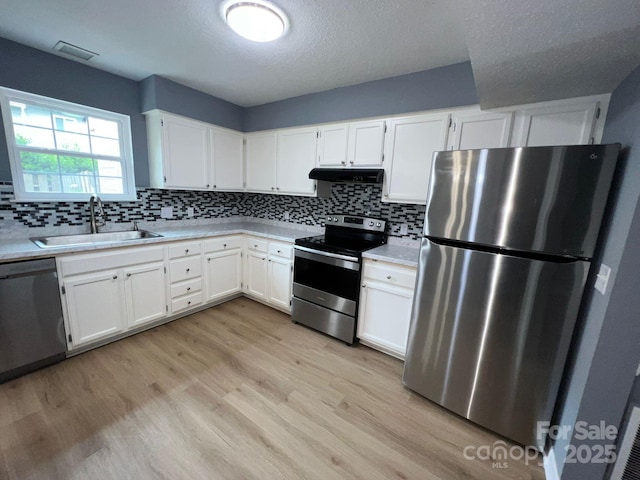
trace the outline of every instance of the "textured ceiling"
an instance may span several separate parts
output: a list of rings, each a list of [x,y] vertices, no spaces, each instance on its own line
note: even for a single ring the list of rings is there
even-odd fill
[[[481,106],[486,108],[610,92],[640,63],[640,0],[454,0],[451,5],[463,25]]]
[[[0,36],[50,52],[59,39],[101,54],[87,64],[137,80],[156,74],[243,106],[252,106],[301,95],[471,60],[479,98],[483,107],[519,104],[567,97],[610,92],[640,61],[640,0],[272,0],[290,16],[291,28],[287,35],[274,43],[258,44],[242,39],[227,28],[220,14],[221,0],[0,0]]]
[[[439,0],[277,0],[273,1],[290,17],[291,29],[285,37],[268,44],[253,43],[239,37],[226,26],[219,11],[222,0],[0,0],[0,36],[50,52],[56,41],[63,40],[101,54],[89,61],[90,65],[137,80],[156,74],[243,106],[250,106],[300,95],[428,69],[469,60],[462,30],[457,28],[445,1]]]

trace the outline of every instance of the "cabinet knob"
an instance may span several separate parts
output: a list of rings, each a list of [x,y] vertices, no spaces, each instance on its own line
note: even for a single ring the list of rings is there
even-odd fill
[[[209,188],[211,186],[208,184],[207,183],[206,188]]]
[[[354,161],[352,161],[348,162],[352,165],[354,164]]]
[[[387,275],[386,277],[389,281],[392,277],[391,275]]]
[[[267,261],[271,262],[273,260],[270,259]]]
[[[271,190],[274,190],[276,188],[272,187],[271,186]]]
[[[280,190],[279,187],[275,187],[277,188],[275,189],[279,191]]]
[[[190,305],[191,305],[192,302],[190,301],[189,300],[187,304]]]
[[[213,185],[213,188],[217,188],[217,185]]]
[[[211,260],[211,258],[207,258],[207,261],[210,262]]]
[[[254,244],[254,248],[257,248],[259,246],[256,244]]]
[[[186,291],[187,289],[187,292],[191,290],[191,287],[187,287]]]
[[[226,243],[222,245],[224,246],[222,247],[225,247],[226,249],[227,245]]]
[[[119,277],[116,275],[115,275],[111,278],[114,280],[115,280]]]
[[[362,284],[362,288],[366,288],[366,284]]]
[[[346,161],[342,161],[341,163],[342,165],[346,165]]]
[[[131,273],[127,273],[126,275],[127,277],[131,277],[133,275]]]
[[[188,269],[187,267],[186,272],[189,273],[190,271],[189,267]]]
[[[185,249],[185,254],[188,254],[189,253],[189,249]]]

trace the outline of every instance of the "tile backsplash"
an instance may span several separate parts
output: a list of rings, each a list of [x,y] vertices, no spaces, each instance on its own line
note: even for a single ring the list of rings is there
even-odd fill
[[[378,217],[389,221],[389,234],[395,237],[414,240],[419,238],[424,223],[425,206],[381,202],[381,185],[333,184],[330,198],[262,194],[166,190],[146,188],[137,188],[137,202],[105,202],[105,213],[109,223],[155,222],[162,221],[229,219],[241,217],[318,227],[322,225],[327,214],[340,213]],[[10,185],[0,185],[0,236],[4,227],[49,227],[82,226],[88,223],[88,202],[59,202],[21,203],[13,201],[13,192]],[[173,218],[165,220],[161,216],[161,207],[173,207]],[[402,224],[407,224],[407,234],[401,234]],[[189,217],[188,207],[193,207],[194,215]]]

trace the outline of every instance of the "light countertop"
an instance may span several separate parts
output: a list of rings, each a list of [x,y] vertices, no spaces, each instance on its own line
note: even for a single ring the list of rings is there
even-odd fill
[[[236,234],[249,234],[286,242],[292,242],[299,238],[320,234],[322,230],[303,227],[277,225],[252,221],[234,221],[175,227],[169,227],[162,225],[145,224],[140,227],[163,236],[143,239],[49,248],[41,248],[37,246],[27,237],[17,237],[0,239],[0,262],[4,262],[56,256],[67,254],[142,245]],[[363,257],[395,263],[411,267],[417,266],[418,250],[417,246],[387,245],[364,252]],[[46,236],[34,229],[33,233],[29,237]],[[64,230],[60,229],[52,235],[67,234]]]

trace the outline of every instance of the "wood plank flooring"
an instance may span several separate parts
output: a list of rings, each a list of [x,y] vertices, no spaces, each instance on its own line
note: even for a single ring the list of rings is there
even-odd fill
[[[405,389],[401,384],[402,362],[363,346],[350,348],[335,340],[290,322],[289,317],[244,297],[72,358],[62,363],[0,386],[0,479],[343,479],[536,479],[545,479],[541,468],[510,460],[506,469],[492,468],[492,461],[466,460],[462,454],[466,445],[492,445],[498,438]]]

